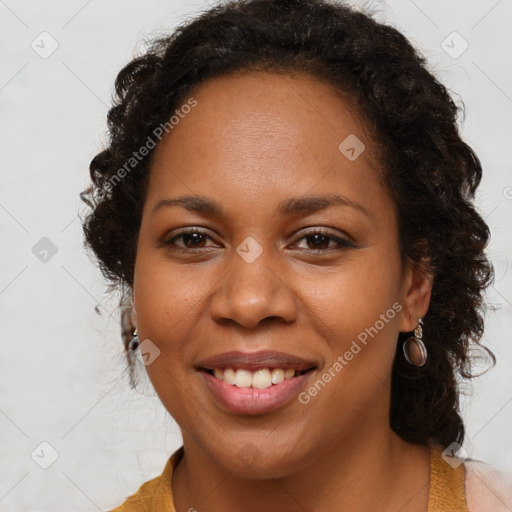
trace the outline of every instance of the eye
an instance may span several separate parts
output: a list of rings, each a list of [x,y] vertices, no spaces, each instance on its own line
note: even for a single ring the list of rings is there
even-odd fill
[[[304,239],[309,246],[305,249],[314,252],[325,252],[329,249],[355,248],[354,244],[348,240],[334,235],[326,231],[318,230],[309,233],[298,240],[298,243]],[[334,246],[329,247],[330,242],[335,242]],[[308,243],[309,239],[310,243]]]
[[[334,235],[326,231],[318,230],[309,233],[299,239],[296,243],[305,240],[309,247],[301,248],[311,252],[326,252],[330,249],[355,248],[356,246],[348,240]],[[163,242],[163,246],[170,246],[182,250],[207,248],[204,242],[208,239],[213,240],[206,231],[196,228],[182,231],[170,239]],[[180,240],[182,241],[182,245],[176,244]],[[334,246],[329,245],[334,241]]]
[[[208,233],[204,231],[197,228],[186,230],[181,232],[177,235],[168,240],[162,243],[166,246],[174,246],[175,248],[187,250],[188,249],[203,248],[205,240],[208,239],[212,240]],[[181,239],[184,245],[182,246],[176,244],[176,241]]]

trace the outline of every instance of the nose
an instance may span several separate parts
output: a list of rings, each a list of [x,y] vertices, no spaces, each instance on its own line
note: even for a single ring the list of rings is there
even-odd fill
[[[272,268],[270,255],[264,250],[253,262],[246,261],[237,253],[233,252],[228,270],[220,283],[219,287],[211,297],[210,308],[210,314],[213,320],[220,323],[231,321],[244,327],[252,329],[265,321],[281,319],[283,322],[290,323],[296,319],[296,299],[295,295],[286,282],[286,274]]]

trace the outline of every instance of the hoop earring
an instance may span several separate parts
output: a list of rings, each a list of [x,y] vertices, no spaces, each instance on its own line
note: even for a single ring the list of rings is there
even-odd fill
[[[139,340],[137,330],[136,328],[131,339],[129,343],[129,349],[134,352],[138,347],[139,345]]]
[[[414,331],[414,335],[406,339],[403,345],[403,351],[406,361],[414,366],[421,367],[427,362],[427,350],[423,341],[422,342],[423,328],[423,323],[422,319],[418,319],[418,324]]]

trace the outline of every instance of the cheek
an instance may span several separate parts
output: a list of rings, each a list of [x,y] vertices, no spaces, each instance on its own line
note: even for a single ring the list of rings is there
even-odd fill
[[[325,428],[334,436],[339,435],[341,423],[350,423],[349,418],[365,418],[370,409],[377,415],[386,413],[393,362],[396,349],[399,315],[402,307],[393,291],[391,275],[388,282],[376,279],[369,267],[367,273],[339,272],[336,279],[327,279],[318,285],[317,291],[308,290],[307,296],[319,298],[306,304],[311,314],[307,320],[316,324],[316,329],[325,338],[324,349],[325,365],[300,398],[300,403],[305,406],[305,412],[310,407],[325,419]]]
[[[161,256],[149,255],[141,251],[137,257],[136,281],[134,288],[139,332],[146,338],[154,342],[158,350],[158,357],[144,368],[158,396],[169,413],[181,425],[185,425],[194,414],[195,403],[191,400],[187,389],[188,381],[186,361],[190,358],[186,354],[190,347],[190,340],[197,334],[194,330],[199,321],[198,312],[203,311],[204,281],[195,279],[198,273],[183,269],[178,270],[167,261],[163,261]]]
[[[318,279],[311,279],[304,288],[303,297],[308,306],[330,326],[341,333],[354,337],[364,329],[373,325],[395,303],[400,301],[399,289],[399,267],[394,260],[379,258],[375,251],[369,249],[365,254],[361,253],[351,262]],[[396,306],[389,316],[393,316],[387,325],[396,323]]]
[[[401,306],[399,292],[399,267],[393,259],[385,260],[374,255],[372,251],[368,251],[367,257],[361,259],[350,268],[342,269],[322,283],[311,284],[305,296],[319,298],[309,303],[308,310],[317,312],[310,319],[324,329],[326,338],[329,342],[326,357],[329,362],[323,371],[327,379],[332,379],[333,384],[329,393],[325,394],[326,403],[331,392],[337,399],[357,406],[357,401],[364,403],[372,397],[383,384],[389,384],[396,347]]]
[[[171,263],[169,259],[165,257],[164,252],[152,253],[143,249],[138,252],[135,275],[134,292],[138,321],[141,328],[146,330],[150,334],[153,330],[160,337],[166,332],[170,334],[184,328],[189,318],[200,306],[208,289],[207,277],[209,273],[206,268],[194,265],[180,266]]]
[[[149,365],[145,369],[157,393],[168,407],[168,400],[160,393],[167,393],[167,389],[176,388],[176,379],[182,382],[185,369],[183,365],[184,353],[189,338],[190,324],[194,322],[194,306],[197,302],[198,286],[194,285],[194,280],[187,279],[183,272],[176,272],[170,265],[163,262],[159,256],[150,255],[142,250],[137,254],[134,288],[134,297],[137,315],[137,325],[141,341],[148,339],[156,345],[157,358]]]

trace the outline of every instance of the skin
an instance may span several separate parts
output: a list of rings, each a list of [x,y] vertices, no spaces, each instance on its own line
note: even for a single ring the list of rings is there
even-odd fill
[[[207,81],[190,93],[198,103],[155,149],[139,235],[133,292],[133,319],[141,340],[150,339],[161,353],[146,369],[159,398],[182,430],[185,453],[173,476],[172,488],[176,510],[240,511],[291,510],[427,511],[429,476],[428,449],[402,441],[389,427],[391,369],[399,332],[412,331],[427,312],[431,293],[431,277],[416,270],[399,256],[396,208],[379,175],[379,166],[372,154],[372,142],[362,121],[332,87],[305,74],[238,73]],[[294,399],[274,412],[258,415],[243,415],[226,412],[214,400],[195,368],[198,360],[227,351],[271,349],[299,355],[318,364],[305,389],[324,374],[365,328],[372,326],[396,302],[403,307],[333,379],[306,406]],[[345,205],[289,216],[277,214],[277,205],[286,198],[334,193],[358,204],[368,212]],[[221,202],[227,215],[213,218],[175,205],[150,213],[160,199],[197,194]],[[349,134],[355,134],[367,147],[355,161],[349,161],[337,147]],[[248,264],[235,250],[250,235],[263,249],[254,262]],[[161,245],[185,227],[207,230],[206,237],[176,239],[174,247]],[[312,238],[319,229],[352,243],[354,247],[339,245],[332,239]],[[256,456],[249,462],[241,457],[249,443]]]

